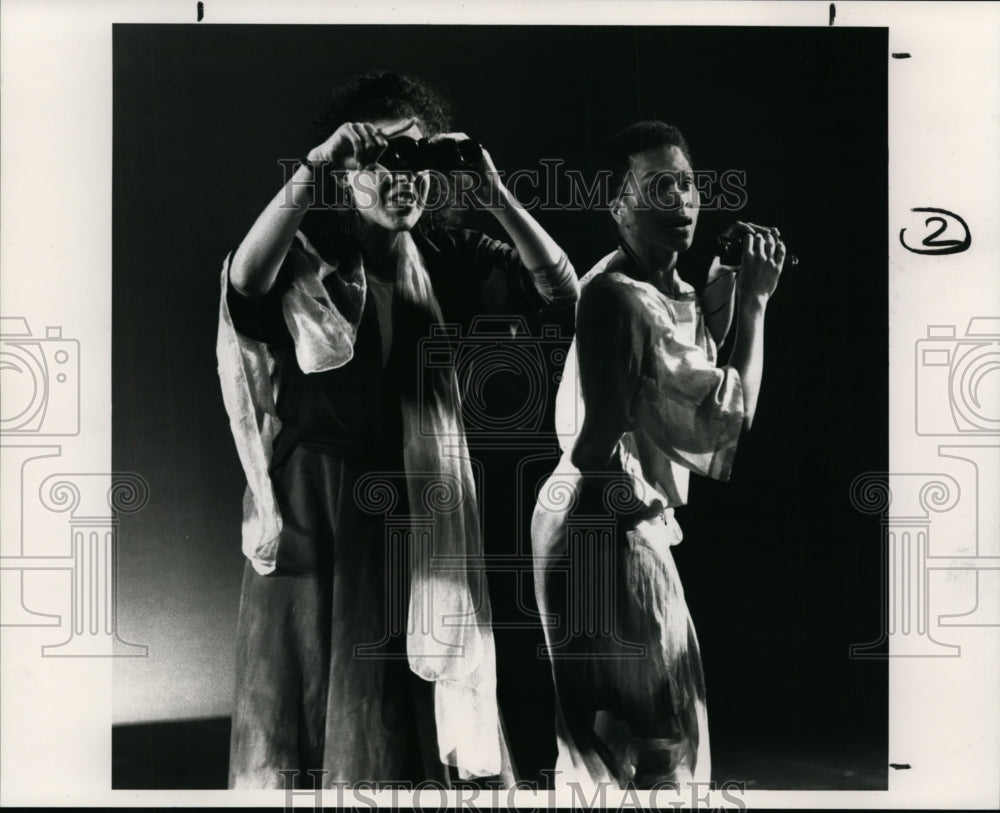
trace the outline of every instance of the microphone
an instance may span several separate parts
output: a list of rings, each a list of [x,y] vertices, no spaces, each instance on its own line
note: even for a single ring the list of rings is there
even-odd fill
[[[743,234],[738,236],[720,236],[717,240],[717,252],[723,264],[729,266],[740,266],[743,252],[742,245]],[[792,254],[786,254],[783,267],[787,269],[796,267],[799,263],[799,258]]]

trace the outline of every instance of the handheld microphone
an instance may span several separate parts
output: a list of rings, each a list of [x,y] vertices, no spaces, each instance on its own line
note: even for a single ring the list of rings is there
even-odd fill
[[[720,236],[717,240],[717,252],[723,264],[729,266],[740,266],[743,252],[742,245],[743,234],[739,236]],[[787,254],[784,261],[784,268],[793,268],[799,264],[799,260],[797,256],[791,254]]]

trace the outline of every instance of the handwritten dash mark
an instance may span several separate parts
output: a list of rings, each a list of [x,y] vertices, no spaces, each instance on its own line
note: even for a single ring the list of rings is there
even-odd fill
[[[889,767],[890,767],[896,770],[907,769],[911,769],[910,765],[906,763],[898,764],[900,763],[889,763]]]
[[[830,3],[829,8],[829,26],[833,26],[835,21],[836,13],[835,3]]]
[[[911,58],[911,54],[907,52],[895,52],[891,54],[892,58],[897,59],[906,59]]]
[[[197,22],[202,21],[204,14],[204,2],[197,2]]]

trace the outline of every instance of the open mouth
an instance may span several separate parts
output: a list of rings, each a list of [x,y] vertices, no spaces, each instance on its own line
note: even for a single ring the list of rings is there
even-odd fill
[[[665,222],[665,228],[681,228],[691,226],[694,221],[690,218],[685,217],[683,218],[676,218]]]
[[[417,202],[417,198],[415,193],[411,191],[402,191],[391,194],[387,199],[387,206],[397,208],[409,208],[415,206]]]

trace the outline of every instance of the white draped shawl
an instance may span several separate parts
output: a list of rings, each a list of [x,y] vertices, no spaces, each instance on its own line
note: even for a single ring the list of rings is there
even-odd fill
[[[433,512],[430,545],[412,544],[407,651],[411,671],[435,684],[435,709],[439,754],[442,763],[455,766],[462,778],[501,774],[501,738],[496,700],[495,656],[486,579],[482,569],[477,497],[461,419],[457,382],[452,371],[450,390],[430,404],[403,403],[404,457],[410,505],[417,506],[434,492],[440,501]],[[268,471],[275,437],[281,428],[276,409],[275,360],[266,345],[237,334],[227,303],[228,259],[222,274],[217,352],[223,397],[247,483],[244,499],[243,551],[260,575],[274,572],[282,522]],[[341,367],[351,360],[367,288],[360,256],[347,268],[325,262],[301,232],[303,261],[294,263],[291,284],[282,299],[283,316],[294,342],[296,360],[305,374]],[[441,313],[420,253],[407,232],[397,275],[398,295],[432,314],[433,320],[440,323]],[[324,277],[338,272],[357,320],[349,320],[336,308],[323,284]],[[421,533],[426,533],[426,516],[421,517]]]

